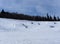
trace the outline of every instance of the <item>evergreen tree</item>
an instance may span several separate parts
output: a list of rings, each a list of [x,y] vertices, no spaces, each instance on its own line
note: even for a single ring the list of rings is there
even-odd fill
[[[60,21],[60,18],[58,17],[57,16],[57,20]]]
[[[1,13],[5,13],[4,9],[2,9]]]
[[[57,20],[55,16],[54,17],[54,21],[56,21]]]
[[[50,18],[49,17],[48,12],[47,14],[47,20],[49,21]]]
[[[52,17],[50,15],[50,21],[52,21]]]

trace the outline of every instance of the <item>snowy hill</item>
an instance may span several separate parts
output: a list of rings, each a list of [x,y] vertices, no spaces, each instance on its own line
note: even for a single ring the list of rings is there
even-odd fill
[[[4,19],[0,18],[0,44],[60,44],[60,22],[46,22],[38,21],[34,21],[20,20],[6,19]]]

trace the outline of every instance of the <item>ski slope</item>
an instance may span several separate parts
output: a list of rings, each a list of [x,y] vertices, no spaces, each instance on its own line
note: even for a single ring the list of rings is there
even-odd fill
[[[51,22],[45,21],[47,22],[37,21],[32,21],[22,20],[18,20],[8,19],[0,18],[0,44],[60,44],[60,22]]]

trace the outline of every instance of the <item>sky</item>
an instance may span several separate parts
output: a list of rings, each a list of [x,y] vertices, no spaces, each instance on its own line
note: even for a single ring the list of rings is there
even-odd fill
[[[49,15],[53,15],[60,16],[60,0],[0,0],[0,12],[3,8],[5,11],[14,12],[21,13],[29,15],[47,15],[45,14],[49,13]]]

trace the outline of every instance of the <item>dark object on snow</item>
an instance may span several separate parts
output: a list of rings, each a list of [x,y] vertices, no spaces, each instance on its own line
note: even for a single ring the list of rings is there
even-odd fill
[[[49,27],[54,28],[56,26],[51,26]]]
[[[30,23],[33,24],[33,22]]]
[[[56,24],[56,22],[53,23]]]
[[[25,28],[28,28],[28,26],[25,26]]]
[[[40,25],[40,23],[37,24]]]
[[[26,28],[27,28],[29,27],[24,24],[21,24]]]

